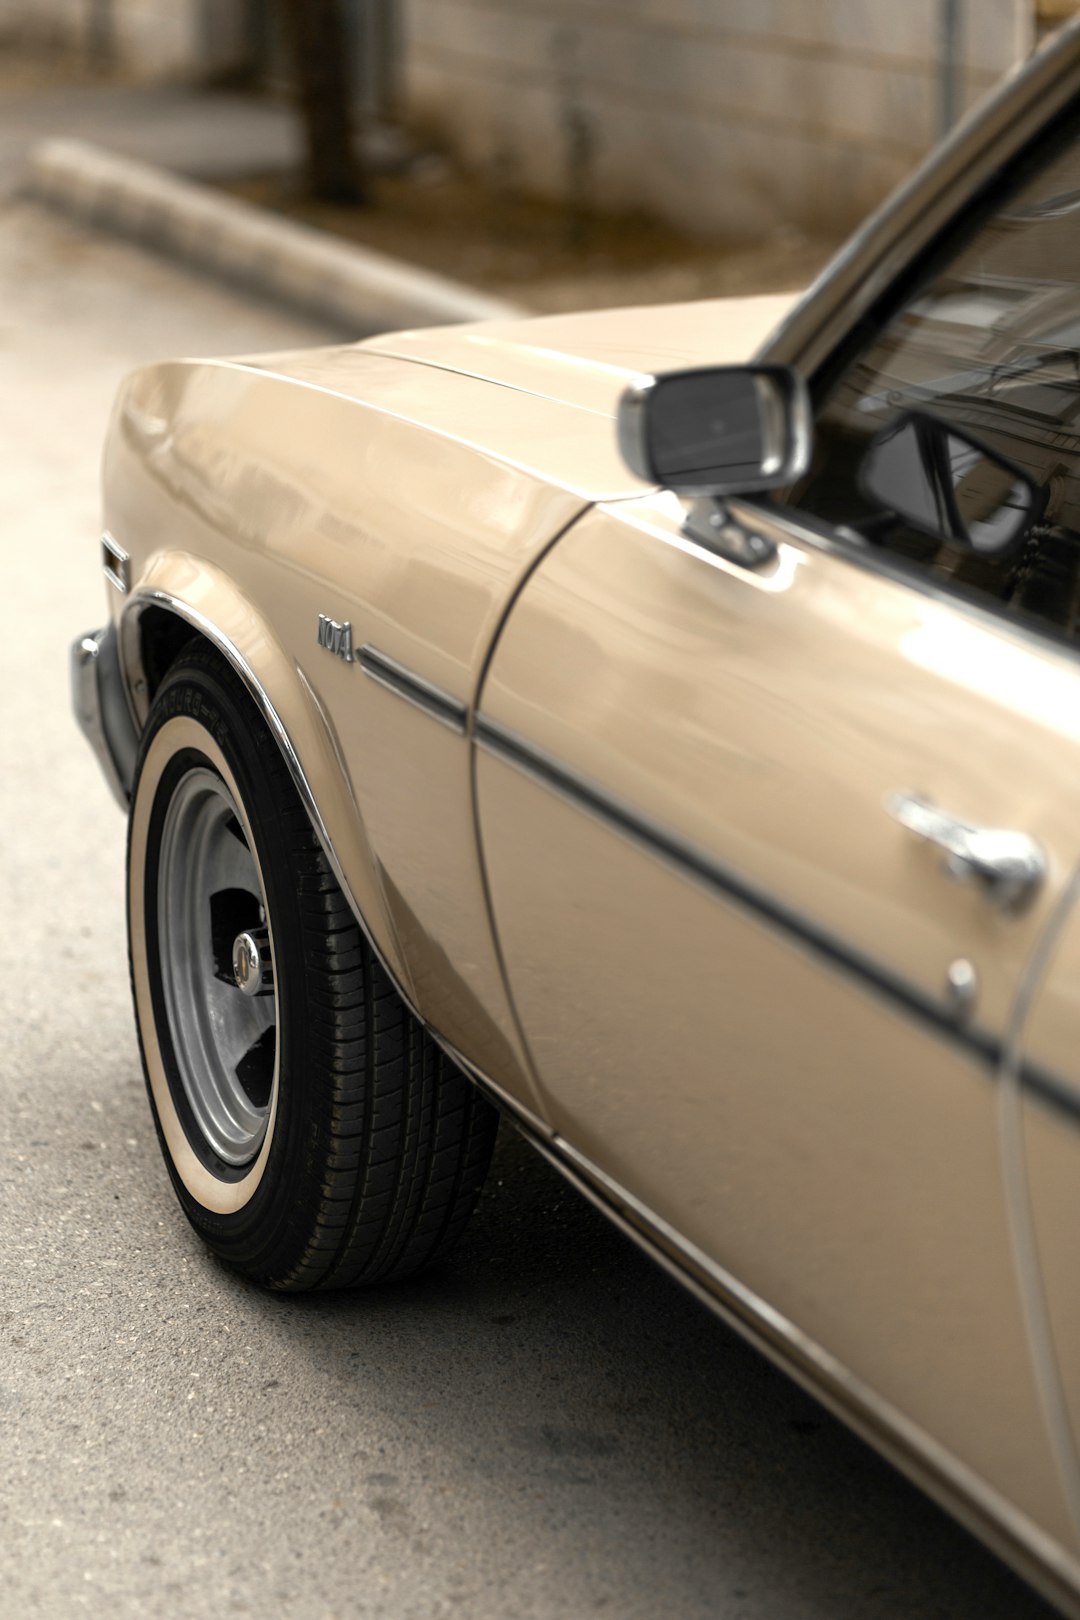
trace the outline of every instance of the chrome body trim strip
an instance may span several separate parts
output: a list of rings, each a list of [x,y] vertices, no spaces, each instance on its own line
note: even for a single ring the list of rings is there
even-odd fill
[[[516,1121],[528,1140],[571,1184],[613,1220],[628,1237],[693,1292],[725,1322],[885,1456],[1065,1611],[1080,1616],[1080,1567],[1061,1546],[991,1486],[742,1282],[682,1237],[671,1226],[560,1136],[536,1139],[523,1121]]]
[[[433,718],[461,735],[466,731],[468,713],[467,706],[381,652],[368,643],[355,656],[365,674],[389,691],[409,702]]]
[[[957,1018],[955,1009],[947,1000],[935,998],[876,959],[858,949],[672,831],[651,819],[493,720],[479,713],[474,721],[477,744],[562,797],[577,808],[596,817],[655,856],[664,859],[688,877],[748,911],[807,950],[898,1005],[943,1036],[965,1047],[980,1062],[992,1068],[1000,1060],[1000,1039]]]
[[[1039,1103],[1075,1126],[1080,1126],[1080,1091],[1069,1081],[1038,1064],[1024,1061],[1020,1070],[1020,1080],[1025,1093],[1037,1099]]]
[[[506,1114],[533,1145],[549,1145],[555,1141],[555,1133],[544,1121],[477,1067],[432,1025],[422,1018],[406,997],[406,1002],[425,1030],[453,1062],[489,1099],[499,1110]]]

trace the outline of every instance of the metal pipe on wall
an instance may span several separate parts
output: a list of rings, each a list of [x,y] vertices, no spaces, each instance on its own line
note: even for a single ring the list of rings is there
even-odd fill
[[[112,0],[88,0],[88,9],[86,23],[86,50],[92,60],[104,64],[113,61],[115,46],[113,8]]]
[[[940,134],[946,136],[963,113],[963,80],[961,0],[940,0],[939,26],[940,92]]]

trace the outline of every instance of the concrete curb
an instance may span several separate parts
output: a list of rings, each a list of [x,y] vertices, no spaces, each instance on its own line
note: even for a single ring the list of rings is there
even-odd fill
[[[251,204],[80,140],[55,138],[39,143],[31,152],[25,193],[66,214],[141,242],[228,281],[292,306],[354,337],[387,330],[521,316],[522,308],[390,257],[345,243],[321,231],[282,219]]]

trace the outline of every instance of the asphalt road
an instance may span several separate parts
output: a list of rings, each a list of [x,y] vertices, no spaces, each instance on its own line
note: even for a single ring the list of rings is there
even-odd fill
[[[257,350],[319,340],[319,333],[145,256],[16,205],[0,211],[0,533],[4,559],[0,633],[0,1253],[0,1608],[9,1616],[417,1617],[715,1620],[1034,1620],[1050,1611],[951,1521],[681,1291],[506,1132],[480,1210],[456,1259],[428,1280],[364,1295],[291,1299],[264,1296],[225,1273],[200,1247],[174,1205],[145,1104],[129,1009],[122,915],[123,824],[69,715],[66,664],[69,639],[103,621],[95,463],[115,381],[132,365],[166,354]]]

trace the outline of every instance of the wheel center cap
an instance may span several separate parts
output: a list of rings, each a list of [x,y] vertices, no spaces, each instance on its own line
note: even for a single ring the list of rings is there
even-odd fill
[[[236,985],[248,997],[272,993],[272,965],[268,932],[264,929],[255,929],[237,934],[232,949],[232,968]]]

